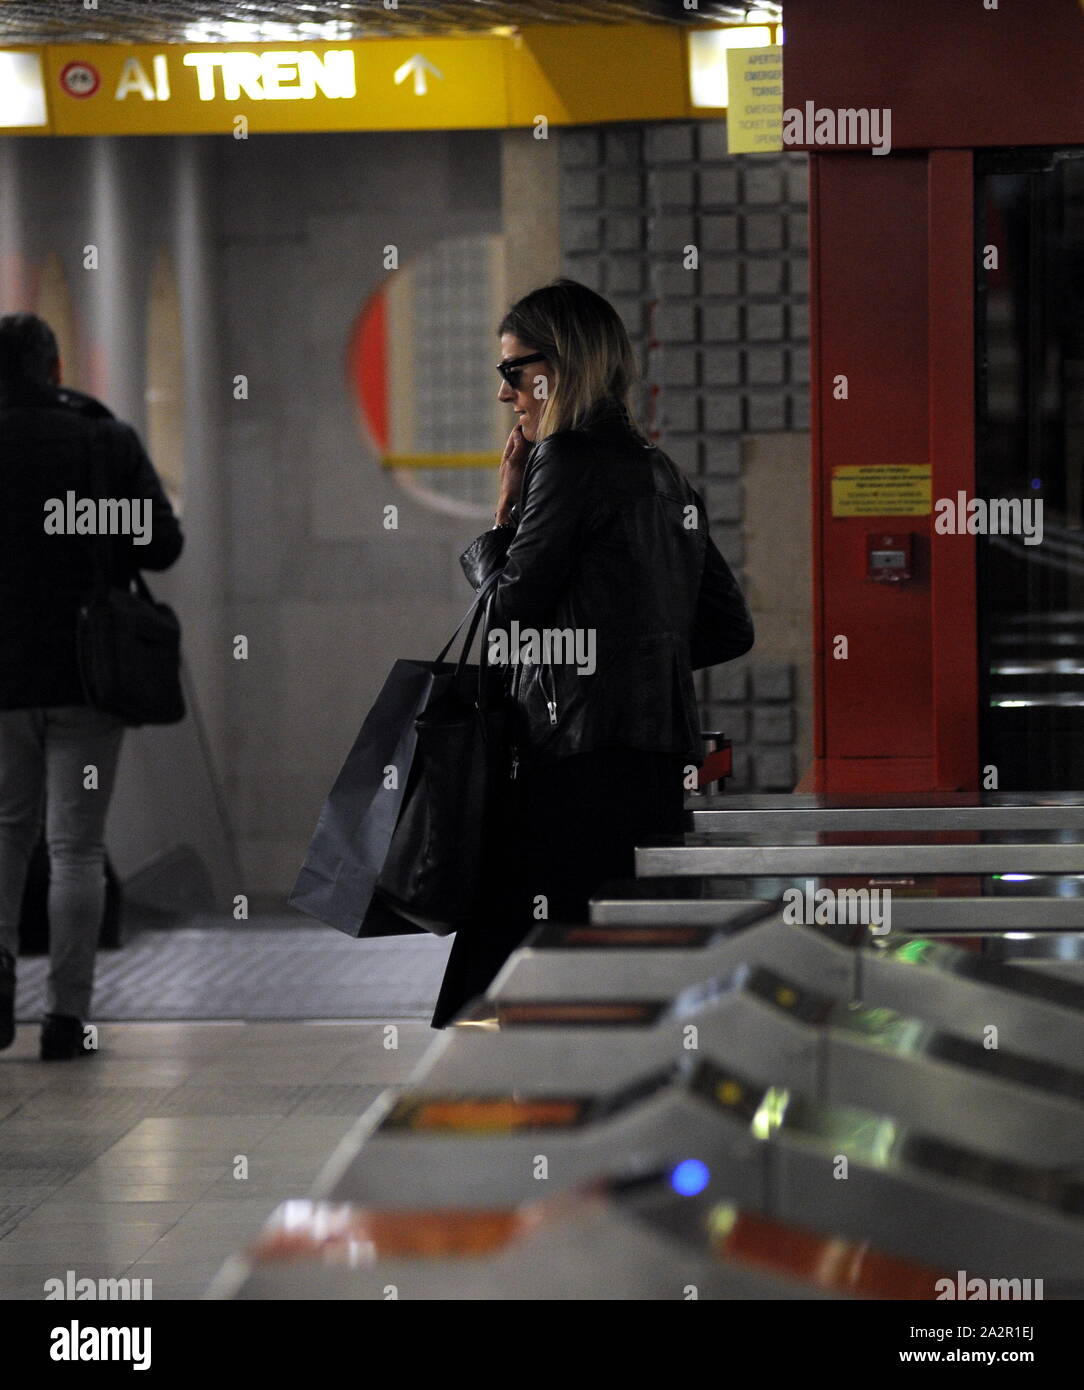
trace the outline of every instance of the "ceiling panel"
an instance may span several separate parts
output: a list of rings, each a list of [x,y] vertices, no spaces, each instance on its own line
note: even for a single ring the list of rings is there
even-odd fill
[[[779,16],[780,4],[714,3],[702,0],[696,9],[687,9],[681,0],[536,0],[511,4],[500,0],[402,0],[390,11],[378,0],[361,3],[246,3],[197,4],[194,0],[103,0],[98,9],[86,9],[75,0],[0,0],[0,43],[23,44],[94,42],[137,43],[181,43],[291,39],[304,35],[314,41],[487,31],[496,27],[549,23],[635,23],[702,24],[714,21],[740,22],[750,9]]]

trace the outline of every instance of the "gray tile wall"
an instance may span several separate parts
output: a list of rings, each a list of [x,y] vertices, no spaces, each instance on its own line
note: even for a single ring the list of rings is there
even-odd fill
[[[705,498],[714,539],[740,578],[743,561],[742,435],[808,428],[807,159],[803,154],[729,156],[725,121],[589,127],[560,131],[563,272],[606,295],[621,314],[640,355],[644,375],[643,418],[658,428],[660,444],[686,472]],[[703,728],[721,730],[735,742],[734,789],[789,790],[795,779],[795,671],[791,662],[757,660],[755,647],[747,658],[698,674]],[[686,268],[687,248],[695,248],[696,268]]]
[[[216,232],[222,260],[222,352],[229,371],[249,374],[250,398],[225,402],[221,465],[230,495],[230,631],[249,636],[249,660],[229,663],[229,753],[225,781],[246,874],[253,892],[282,892],[291,888],[325,797],[395,658],[434,656],[462,616],[470,595],[456,557],[485,523],[435,514],[400,490],[379,467],[358,430],[355,405],[344,379],[345,351],[354,322],[369,295],[389,278],[381,260],[386,243],[398,246],[401,265],[456,236],[487,234],[500,225],[499,135],[485,131],[277,137],[245,150],[219,144],[217,174],[222,197]],[[446,379],[421,372],[418,381],[419,414]],[[399,530],[384,529],[383,506],[399,507]]]

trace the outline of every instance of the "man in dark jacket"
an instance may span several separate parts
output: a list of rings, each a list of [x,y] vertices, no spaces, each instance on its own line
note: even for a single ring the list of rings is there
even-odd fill
[[[88,705],[79,675],[76,641],[78,611],[93,585],[94,546],[103,554],[111,583],[125,588],[136,569],[164,570],[176,560],[184,544],[177,519],[135,431],[93,398],[61,386],[57,342],[48,325],[33,314],[0,317],[0,1049],[13,1041],[15,972],[21,906],[30,856],[44,823],[49,856],[50,976],[40,1055],[47,1060],[73,1057],[83,1052],[83,1021],[90,1010],[96,946],[104,907],[104,829],[123,733],[123,721]],[[92,484],[92,439],[95,443],[102,489]]]

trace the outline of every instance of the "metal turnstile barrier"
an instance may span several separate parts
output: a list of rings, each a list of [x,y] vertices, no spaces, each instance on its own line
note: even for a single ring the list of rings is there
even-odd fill
[[[787,922],[776,907],[756,906],[741,921],[720,927],[542,927],[511,957],[490,988],[489,997],[500,1002],[564,1000],[672,999],[692,983],[725,977],[744,964],[768,967],[840,1002],[888,1008],[976,1038],[993,1023],[1002,1048],[1068,1068],[1084,1064],[1084,984],[1050,978],[935,941],[897,936],[875,937],[861,923],[824,926]]]
[[[776,904],[787,890],[814,894],[828,888],[833,893],[876,889],[892,896],[893,930],[907,933],[946,932],[968,935],[1010,933],[1084,932],[1084,875],[979,876],[964,873],[934,876],[923,874],[846,876],[842,875],[658,877],[612,881],[602,886],[589,905],[591,924],[623,926],[715,926],[744,918],[760,904]]]
[[[231,1260],[218,1280],[213,1296],[246,1299],[356,1300],[397,1298],[446,1300],[587,1299],[734,1299],[809,1300],[875,1298],[930,1300],[949,1277],[942,1271],[872,1249],[867,1242],[848,1242],[776,1221],[725,1200],[703,1175],[708,1191],[689,1193],[688,1162],[667,1173],[603,1183],[543,1201],[466,1213],[447,1209],[391,1211],[310,1200],[283,1202],[249,1251]]]
[[[418,1067],[409,1084],[444,1093],[515,1090],[531,1096],[551,1094],[572,1077],[592,1095],[611,1087],[631,1086],[690,1051],[733,1066],[757,1081],[785,1086],[813,1100],[863,1107],[898,1119],[943,1141],[1040,1168],[1084,1163],[1084,1072],[1016,1054],[998,1037],[996,1049],[986,1046],[990,1033],[981,1027],[972,1037],[885,1009],[844,1005],[765,968],[741,966],[730,979],[694,987],[670,1002],[634,1000],[573,1004],[555,1001],[496,1003],[499,1030],[460,1025]]]
[[[284,1204],[250,1254],[234,1257],[216,1283],[216,1296],[244,1298],[659,1298],[697,1296],[718,1298],[935,1297],[936,1280],[959,1272],[1046,1285],[1045,1298],[1084,1293],[1084,986],[919,935],[934,931],[998,944],[1034,937],[1072,958],[1073,932],[1084,935],[1084,796],[954,794],[942,797],[691,797],[688,836],[636,849],[636,883],[607,885],[591,905],[591,925],[544,926],[511,958],[489,992],[427,1051],[404,1089],[381,1094],[335,1151],[309,1198]],[[827,888],[834,895],[877,886],[891,890],[891,926],[880,936],[864,922],[786,915],[786,889]],[[855,1250],[846,1266],[879,1271],[865,1288],[826,1281],[824,1271],[843,1267],[819,1250]],[[694,1192],[674,1177],[691,1166],[704,1177]]]
[[[806,1101],[784,1087],[763,1085],[705,1059],[642,1078],[635,1086],[593,1096],[569,1086],[546,1097],[414,1090],[369,1112],[359,1133],[342,1146],[318,1185],[320,1198],[382,1208],[433,1207],[472,1209],[518,1204],[536,1195],[540,1162],[544,1162],[551,1193],[599,1180],[619,1157],[649,1170],[695,1158],[707,1167],[728,1200],[797,1226],[869,1242],[888,1253],[938,1267],[1062,1281],[1079,1280],[1084,1247],[1084,1191],[1071,1176],[1019,1165],[925,1137],[894,1118]]]
[[[849,835],[843,843],[830,832],[783,835],[755,834],[689,834],[683,837],[669,837],[635,850],[636,877],[725,874],[751,876],[917,874],[1078,873],[1084,863],[1084,831],[973,832],[970,843],[959,843],[960,831],[939,831],[922,838],[919,833]]]
[[[804,832],[1011,831],[1041,831],[1084,830],[1084,795],[1052,793],[963,793],[932,795],[924,793],[845,797],[805,794],[744,795],[689,798],[690,829],[703,833],[736,834],[791,834]]]

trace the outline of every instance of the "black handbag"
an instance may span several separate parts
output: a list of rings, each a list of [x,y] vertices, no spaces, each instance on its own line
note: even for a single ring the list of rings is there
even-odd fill
[[[376,899],[407,922],[443,937],[469,922],[477,909],[485,878],[492,868],[485,860],[495,822],[501,814],[510,771],[513,709],[504,691],[495,695],[493,678],[487,678],[486,655],[492,592],[475,608],[464,645],[454,669],[443,665],[456,633],[437,658],[429,700],[414,724],[417,740],[402,805],[375,889]],[[465,663],[479,624],[484,619],[478,667]],[[500,574],[496,572],[482,589],[490,589]]]
[[[117,715],[130,725],[177,723],[184,718],[186,711],[180,676],[181,627],[171,606],[155,601],[138,570],[123,588],[111,582],[108,562],[109,536],[98,534],[92,541],[93,588],[80,606],[77,625],[77,650],[80,675],[86,700],[92,707]],[[110,495],[101,457],[101,437],[96,429],[89,443],[92,487],[98,498]]]
[[[355,938],[400,935],[430,929],[442,934],[454,928],[429,916],[423,926],[394,911],[389,902],[398,901],[406,913],[414,890],[410,883],[411,835],[417,834],[425,805],[416,764],[419,748],[419,720],[436,710],[458,668],[461,682],[471,679],[470,670],[462,661],[458,667],[443,660],[463,629],[500,575],[498,570],[482,585],[436,661],[399,658],[393,665],[325,801],[300,872],[288,903],[313,917]],[[385,876],[387,898],[376,891],[398,829],[395,857]],[[408,790],[413,801],[408,815],[401,817]],[[441,818],[439,807],[429,822],[434,833]],[[396,778],[389,778],[389,768],[395,768]]]

